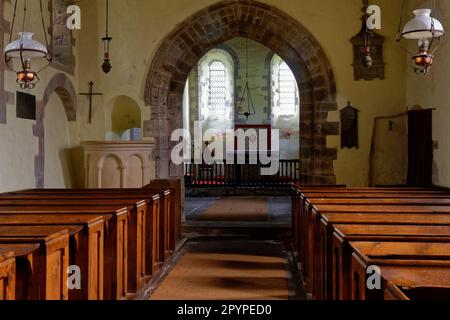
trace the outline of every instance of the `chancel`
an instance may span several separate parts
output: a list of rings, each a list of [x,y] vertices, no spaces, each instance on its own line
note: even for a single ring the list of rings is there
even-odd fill
[[[448,125],[450,118],[450,41],[448,35],[450,7],[449,0],[345,0],[323,1],[299,0],[174,0],[156,1],[128,0],[13,0],[0,2],[0,42],[3,52],[0,73],[0,300],[147,300],[151,307],[164,300],[189,301],[178,304],[172,315],[213,318],[225,311],[227,316],[271,315],[271,303],[225,305],[225,310],[192,301],[283,300],[450,300],[450,151]]]

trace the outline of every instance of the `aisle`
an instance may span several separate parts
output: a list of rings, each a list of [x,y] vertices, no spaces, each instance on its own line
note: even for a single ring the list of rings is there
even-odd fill
[[[290,259],[281,242],[260,240],[246,240],[204,239],[206,240],[191,241],[185,249],[184,253],[174,268],[167,277],[151,296],[151,300],[273,300],[300,299],[303,295],[300,288],[295,287],[298,281],[294,281],[295,274],[291,273]]]

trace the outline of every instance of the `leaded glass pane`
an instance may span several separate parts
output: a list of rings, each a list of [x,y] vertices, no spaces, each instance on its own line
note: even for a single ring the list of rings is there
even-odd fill
[[[281,62],[279,69],[279,106],[281,114],[290,115],[296,114],[297,96],[296,94],[297,90],[297,85],[296,80],[292,72],[286,62]]]
[[[227,98],[226,85],[226,67],[224,63],[220,61],[215,60],[210,64],[209,69],[209,84],[208,103],[209,115],[221,116],[225,115],[226,111],[226,102]]]

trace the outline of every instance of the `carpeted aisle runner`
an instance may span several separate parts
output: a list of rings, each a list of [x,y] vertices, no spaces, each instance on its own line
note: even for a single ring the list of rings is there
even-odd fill
[[[284,256],[284,248],[282,243],[273,241],[241,240],[205,240],[190,243],[186,249],[184,254],[173,269],[151,296],[151,300],[270,300],[289,299],[290,293],[288,282],[291,277],[286,266],[287,262]]]
[[[216,201],[203,212],[199,215],[198,221],[267,221],[269,217],[269,209],[267,197],[230,197],[226,198],[221,198]]]

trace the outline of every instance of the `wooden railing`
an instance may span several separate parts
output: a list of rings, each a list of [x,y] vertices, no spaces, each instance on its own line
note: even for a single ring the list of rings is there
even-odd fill
[[[280,160],[279,171],[277,174],[267,176],[261,175],[261,171],[262,165],[257,165],[247,164],[243,165],[235,164],[216,164],[212,165],[200,164],[185,164],[185,180],[186,188],[238,188],[242,187],[255,188],[278,188],[284,186],[288,186],[292,182],[297,182],[299,179],[299,160]]]

